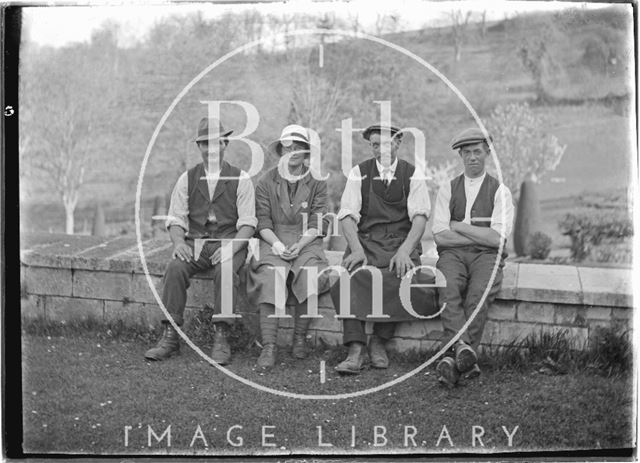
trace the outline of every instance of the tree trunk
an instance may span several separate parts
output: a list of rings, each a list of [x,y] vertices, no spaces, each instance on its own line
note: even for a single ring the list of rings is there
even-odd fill
[[[74,234],[74,216],[75,204],[69,203],[65,203],[64,205],[66,213],[66,219],[65,223],[66,223],[65,227],[66,229],[65,234]]]
[[[106,228],[105,217],[104,212],[100,204],[98,203],[95,209],[92,230],[92,235],[100,237],[106,236]]]

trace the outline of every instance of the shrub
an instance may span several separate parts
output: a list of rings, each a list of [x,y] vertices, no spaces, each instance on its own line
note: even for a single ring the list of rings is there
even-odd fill
[[[551,250],[552,239],[544,233],[539,231],[530,235],[528,245],[528,254],[534,259],[538,259],[543,260],[547,258]]]
[[[590,255],[593,247],[599,245],[604,239],[618,241],[633,235],[633,228],[631,220],[626,211],[615,211],[580,213],[576,214],[570,213],[566,215],[559,225],[564,235],[568,235],[571,239],[571,256],[574,260],[581,261]]]
[[[503,181],[512,193],[515,201],[519,196],[521,183],[528,174],[537,182],[542,182],[556,169],[564,154],[567,145],[561,145],[558,139],[549,133],[549,123],[547,119],[534,110],[526,103],[512,103],[496,107],[486,122],[486,126],[493,137],[493,143],[500,166]],[[491,163],[488,167],[491,173],[497,175],[497,167]]]
[[[633,355],[633,348],[627,331],[620,332],[612,328],[597,328],[596,333],[591,343],[587,355],[588,366],[596,368],[605,373],[609,376],[623,373],[631,370]]]
[[[483,365],[494,370],[504,370],[527,371],[534,369],[543,374],[556,375],[561,375],[573,372],[589,370],[607,376],[622,375],[632,370],[633,348],[628,331],[624,331],[614,328],[597,328],[595,333],[585,350],[579,350],[574,338],[570,336],[568,330],[561,330],[554,332],[541,332],[533,333],[522,339],[516,339],[506,346],[491,346],[483,351],[480,360]]]
[[[536,184],[531,180],[525,180],[521,186],[513,234],[514,250],[519,257],[528,254],[530,236],[540,227],[540,207],[537,193]]]
[[[606,243],[593,247],[592,254],[596,262],[603,263],[630,264],[632,263],[633,257],[632,240],[628,239],[623,242],[613,243]]]

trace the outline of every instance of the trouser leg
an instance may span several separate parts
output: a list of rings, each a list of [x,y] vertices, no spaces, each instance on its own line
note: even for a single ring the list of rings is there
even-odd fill
[[[471,318],[482,298],[482,296],[490,282],[490,277],[496,262],[497,257],[496,253],[488,252],[479,254],[470,260],[470,276],[464,303],[465,318]],[[476,351],[480,344],[490,305],[495,298],[501,287],[503,273],[502,269],[504,262],[500,260],[498,269],[490,290],[482,305],[476,315],[471,322],[467,330],[471,347]]]
[[[185,262],[177,258],[173,258],[168,264],[163,279],[163,288],[162,301],[167,310],[178,325],[182,325],[187,296],[187,290],[190,285],[190,279],[195,273],[206,270],[212,266],[210,262],[203,254],[195,261]],[[163,323],[169,323],[165,319]]]
[[[232,261],[221,264],[219,263],[214,266],[213,274],[215,289],[214,323],[224,323],[231,324],[235,321],[235,317],[220,317],[219,314],[226,313],[235,313],[235,309],[237,302],[237,296],[239,281],[239,271],[246,259],[247,251],[244,249],[234,254]],[[223,313],[223,305],[229,301],[229,297],[223,297],[223,294],[230,295],[231,307],[224,307],[225,311]],[[226,265],[230,265],[230,267],[222,267]],[[223,277],[224,272],[228,273]]]
[[[395,332],[395,327],[396,329],[397,323],[395,322],[377,322],[373,324],[373,334],[381,339],[386,342],[392,338]]]
[[[444,304],[447,304],[441,314],[441,319],[443,327],[443,335],[442,339],[443,345],[447,343],[459,332],[466,322],[465,314],[463,304],[463,296],[466,289],[468,277],[468,270],[461,250],[453,249],[444,249],[440,254],[435,267],[446,277],[446,287],[439,289],[439,303],[441,308]],[[468,333],[466,332],[459,338],[468,343],[470,342]]]
[[[343,322],[343,344],[348,345],[353,342],[357,342],[359,343],[366,344],[367,340],[365,330],[365,322],[360,320],[354,319],[344,319]]]

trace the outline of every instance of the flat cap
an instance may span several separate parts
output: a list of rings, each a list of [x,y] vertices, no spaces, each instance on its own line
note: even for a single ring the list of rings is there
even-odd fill
[[[370,126],[365,129],[362,135],[365,140],[369,140],[372,133],[376,132],[380,133],[382,132],[389,133],[394,136],[398,139],[402,139],[402,133],[399,133],[400,129],[396,127],[392,126],[387,126],[376,124]]]
[[[462,147],[466,145],[473,144],[481,142],[486,141],[486,137],[480,128],[475,127],[465,129],[453,138],[452,142],[452,149],[457,149]],[[489,141],[493,141],[493,139],[489,133]]]

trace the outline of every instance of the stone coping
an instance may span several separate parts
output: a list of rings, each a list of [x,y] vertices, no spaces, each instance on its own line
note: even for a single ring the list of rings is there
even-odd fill
[[[633,307],[632,269],[581,267],[566,265],[554,265],[511,262],[507,260],[504,271],[502,288],[496,299],[603,306],[608,307]],[[26,266],[119,272],[144,273],[144,269],[139,254],[138,246],[134,237],[126,236],[108,238],[74,235],[39,233],[21,234],[20,253],[21,264]],[[171,252],[171,245],[166,237],[146,240],[142,244],[149,274],[162,276]],[[342,253],[337,251],[327,251],[327,256],[331,264],[339,264]],[[435,266],[435,259],[422,256],[423,265]],[[209,278],[205,273],[200,278]]]

